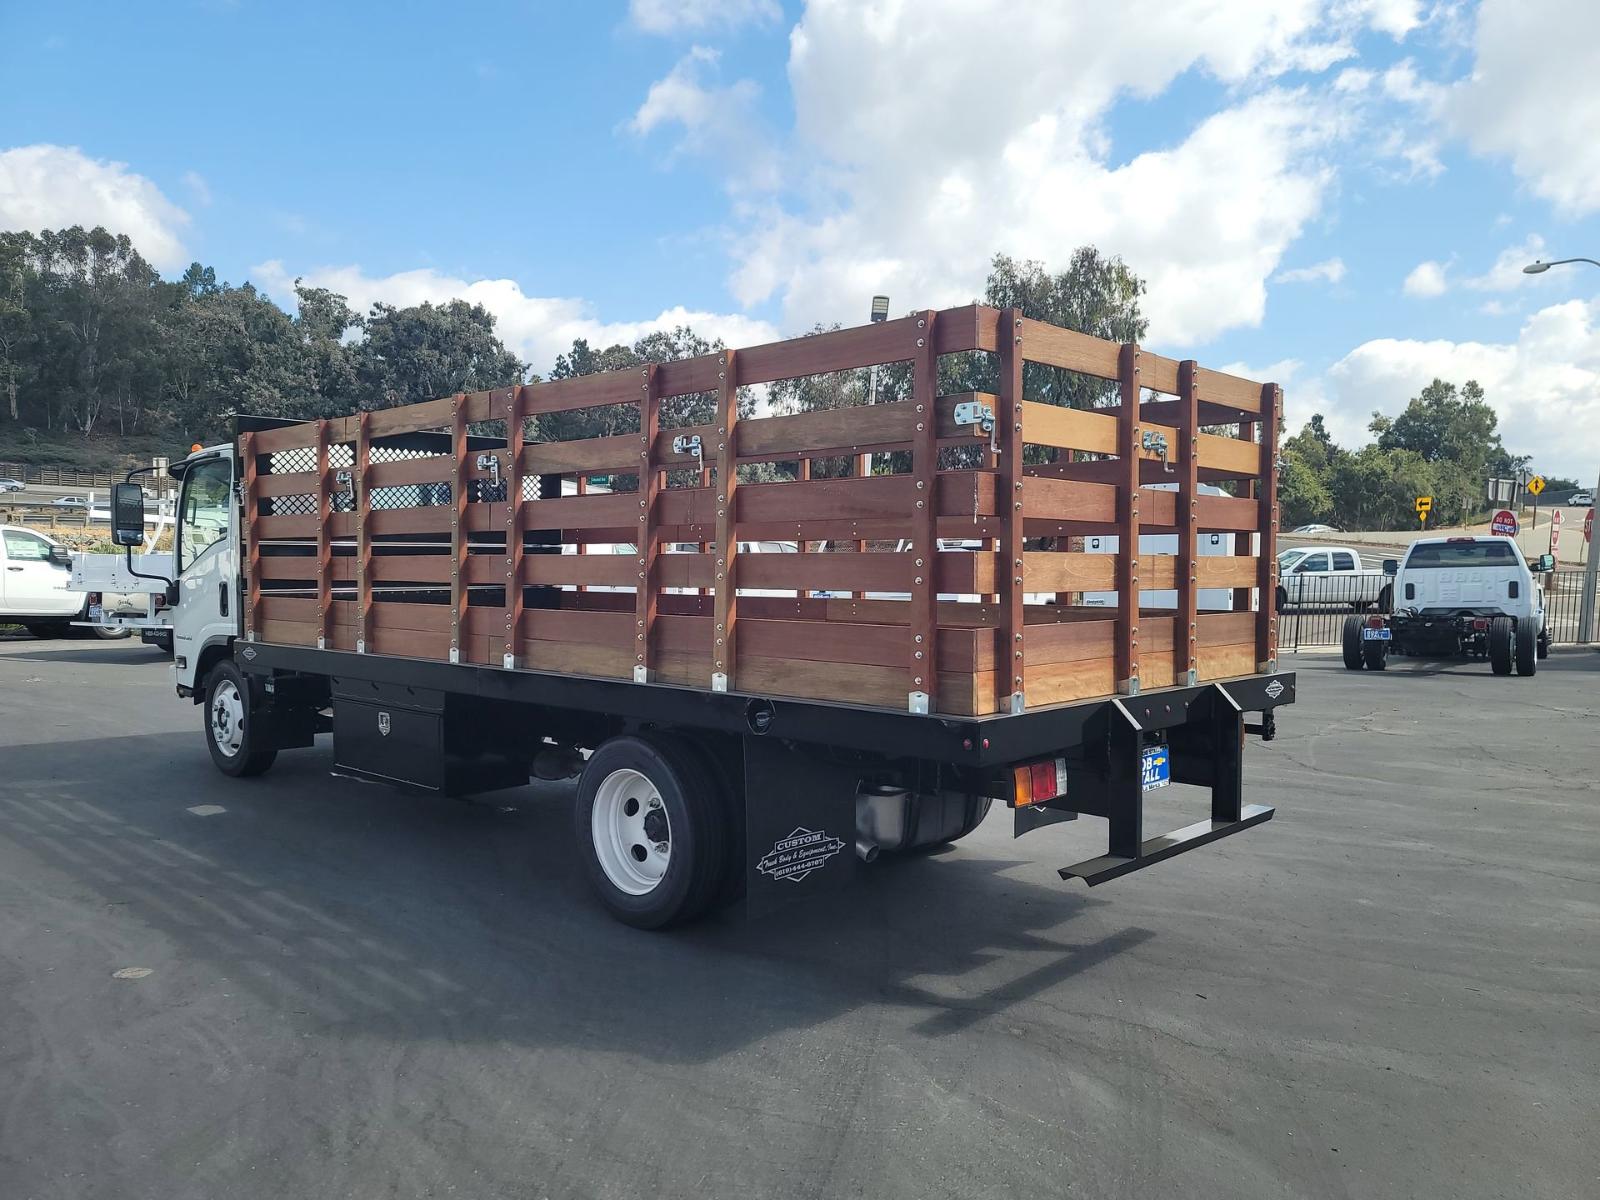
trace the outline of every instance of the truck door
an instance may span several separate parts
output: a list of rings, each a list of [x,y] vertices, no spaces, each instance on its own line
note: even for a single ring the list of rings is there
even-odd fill
[[[19,616],[73,616],[83,605],[83,594],[70,590],[70,568],[50,562],[49,555],[51,544],[44,538],[27,530],[7,528],[0,532],[0,555],[4,569],[0,571],[0,613]]]
[[[227,643],[240,629],[240,598],[237,594],[237,536],[233,484],[233,460],[230,452],[192,462],[184,474],[177,521],[174,556],[180,599],[173,617],[174,658],[179,684],[198,686],[205,682],[194,677],[207,646]]]

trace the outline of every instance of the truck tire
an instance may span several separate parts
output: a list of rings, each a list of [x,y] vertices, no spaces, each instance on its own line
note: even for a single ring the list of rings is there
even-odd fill
[[[1361,670],[1363,665],[1361,631],[1364,625],[1362,618],[1355,616],[1345,617],[1342,632],[1342,653],[1345,667],[1350,670]]]
[[[1493,673],[1497,675],[1509,675],[1513,667],[1513,656],[1514,624],[1510,617],[1497,616],[1491,619],[1488,631],[1488,655]]]
[[[1282,612],[1287,606],[1288,599],[1286,589],[1281,585],[1276,588],[1275,595],[1275,599],[1276,611]]]
[[[1385,670],[1389,643],[1381,640],[1362,641],[1361,653],[1366,668],[1375,671]]]
[[[1550,644],[1548,630],[1541,629],[1537,641],[1537,658],[1543,660],[1548,658],[1550,650]]]
[[[48,621],[44,622],[24,622],[24,627],[32,637],[42,640],[49,640],[66,638],[71,634],[71,626],[64,621]]]
[[[1377,611],[1388,614],[1393,612],[1393,586],[1387,584],[1381,589],[1377,602]]]
[[[276,757],[276,750],[259,750],[252,748],[253,728],[254,690],[241,671],[228,659],[215,665],[207,676],[202,710],[203,730],[213,762],[223,774],[236,778],[260,775],[270,768]]]
[[[98,639],[107,640],[120,640],[128,638],[132,634],[132,629],[127,627],[111,627],[95,626],[92,631]]]
[[[1517,619],[1515,626],[1515,662],[1517,674],[1524,677],[1533,676],[1537,669],[1537,657],[1538,629],[1531,617],[1522,617]]]
[[[592,888],[613,917],[638,929],[657,929],[697,917],[718,896],[728,869],[728,817],[717,783],[690,746],[671,736],[654,734],[615,736],[593,752],[580,777],[574,819],[579,848]]]

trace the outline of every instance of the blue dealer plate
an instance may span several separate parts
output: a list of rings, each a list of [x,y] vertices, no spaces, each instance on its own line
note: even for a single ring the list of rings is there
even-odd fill
[[[1170,782],[1170,758],[1166,746],[1145,747],[1142,753],[1142,787],[1146,790],[1167,786]]]
[[[1370,628],[1363,628],[1362,637],[1363,641],[1387,641],[1392,640],[1392,631],[1387,628]]]

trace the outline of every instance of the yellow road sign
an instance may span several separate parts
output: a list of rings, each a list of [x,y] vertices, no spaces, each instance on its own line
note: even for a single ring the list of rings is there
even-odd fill
[[[1420,515],[1425,515],[1431,511],[1433,500],[1432,496],[1417,496],[1415,503],[1415,511]]]
[[[1527,488],[1528,492],[1535,496],[1538,496],[1545,490],[1546,484],[1543,477],[1535,476],[1528,481]]]

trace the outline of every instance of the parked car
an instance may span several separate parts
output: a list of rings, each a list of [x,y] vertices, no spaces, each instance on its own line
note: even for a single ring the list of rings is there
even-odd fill
[[[1277,598],[1278,608],[1325,605],[1348,606],[1358,611],[1381,604],[1387,581],[1382,573],[1365,568],[1358,552],[1350,546],[1311,546],[1284,550],[1278,554],[1279,580]]]
[[[21,481],[11,478],[0,478],[0,493],[6,493],[19,492],[23,490],[25,485]]]
[[[1594,503],[1594,498],[1592,493],[1585,493],[1572,494],[1568,499],[1567,504],[1571,506],[1588,507],[1593,507]]]
[[[1325,524],[1307,524],[1295,528],[1289,532],[1296,534],[1323,534],[1341,532],[1336,527]]]
[[[86,509],[90,506],[87,497],[79,495],[68,495],[55,498],[52,502],[55,507]]]

